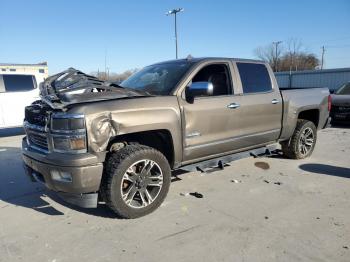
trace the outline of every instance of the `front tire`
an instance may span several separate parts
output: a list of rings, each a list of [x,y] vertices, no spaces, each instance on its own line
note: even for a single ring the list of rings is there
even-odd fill
[[[106,162],[101,189],[102,193],[107,205],[119,216],[123,218],[137,218],[149,214],[159,207],[164,200],[168,192],[171,179],[171,171],[168,161],[162,153],[152,148],[143,145],[131,144],[111,154],[108,158]]]
[[[316,143],[317,137],[317,131],[316,127],[313,122],[306,120],[300,119],[297,121],[297,125],[293,134],[290,140],[282,142],[281,143],[283,154],[289,158],[294,159],[303,159],[309,157],[312,153],[314,149]]]

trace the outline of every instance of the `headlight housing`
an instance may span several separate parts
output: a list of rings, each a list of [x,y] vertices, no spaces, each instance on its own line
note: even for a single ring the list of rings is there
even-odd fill
[[[85,132],[85,119],[84,115],[78,114],[71,114],[57,113],[52,114],[51,129],[54,132],[64,132],[62,133],[71,132],[78,132],[80,131]]]
[[[52,115],[51,124],[51,129],[52,143],[53,151],[63,153],[83,153],[87,152],[86,132],[85,123],[85,119],[84,115],[75,114],[56,113]]]

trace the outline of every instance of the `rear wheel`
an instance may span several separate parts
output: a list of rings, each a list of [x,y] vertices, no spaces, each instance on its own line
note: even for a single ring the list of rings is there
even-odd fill
[[[314,149],[316,143],[317,137],[317,131],[316,127],[313,122],[306,120],[300,119],[297,121],[297,125],[293,134],[290,140],[281,143],[283,153],[288,157],[294,159],[302,159],[310,156]]]
[[[167,160],[162,153],[150,147],[134,144],[136,145],[129,145],[111,154],[106,163],[101,192],[105,199],[107,205],[116,213],[121,217],[126,218],[135,218],[143,216],[150,213],[160,206],[167,194],[169,189],[171,178],[171,172],[169,164]]]

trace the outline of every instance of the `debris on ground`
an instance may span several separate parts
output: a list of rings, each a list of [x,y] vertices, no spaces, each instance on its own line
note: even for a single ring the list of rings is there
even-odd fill
[[[177,176],[173,176],[173,179],[172,177],[171,182],[181,181],[182,179]]]
[[[203,198],[203,194],[202,194],[198,192],[192,192],[188,194],[197,198]]]
[[[195,197],[198,198],[203,198],[203,194],[199,193],[200,192],[195,192],[185,193],[181,192],[180,195],[180,196],[184,196],[186,197],[190,195]]]
[[[347,246],[343,246],[344,249],[349,249],[349,247]]]
[[[271,183],[267,180],[262,180],[266,183]]]
[[[278,185],[282,185],[282,182],[274,182],[274,184]]]
[[[268,163],[264,162],[255,162],[254,164],[255,166],[264,170],[268,170],[270,167],[270,165]]]
[[[269,219],[269,217],[267,216],[263,217],[266,219]]]
[[[233,179],[231,180],[230,181],[230,182],[235,183],[242,183],[242,181],[234,179]]]

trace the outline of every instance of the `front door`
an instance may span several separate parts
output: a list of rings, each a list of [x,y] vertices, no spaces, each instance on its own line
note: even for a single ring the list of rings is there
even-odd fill
[[[183,161],[188,161],[199,160],[208,156],[213,156],[236,149],[235,137],[239,137],[241,133],[239,126],[240,117],[239,109],[234,106],[238,96],[234,95],[232,78],[231,77],[231,67],[229,63],[216,63],[212,64],[207,64],[197,69],[197,72],[188,84],[189,85],[193,82],[211,82],[213,85],[213,94],[209,96],[196,97],[192,103],[187,102],[184,98],[184,94],[179,100],[182,115],[184,143],[183,146],[184,150]]]

